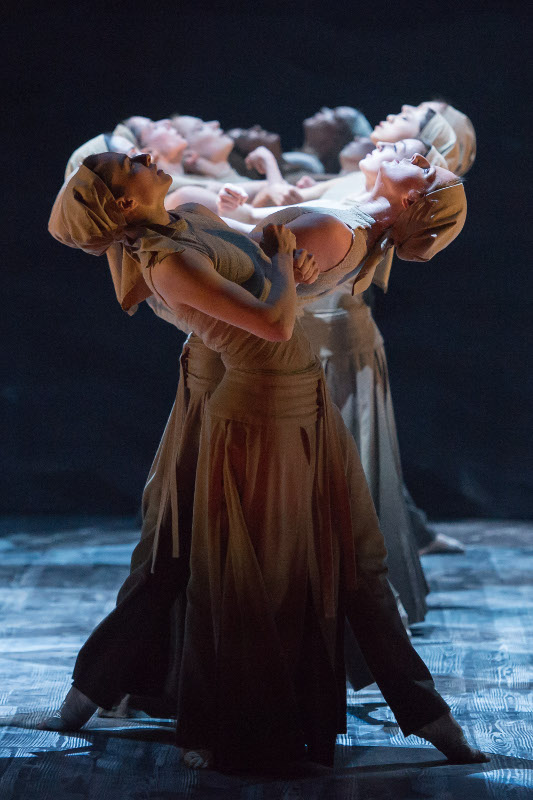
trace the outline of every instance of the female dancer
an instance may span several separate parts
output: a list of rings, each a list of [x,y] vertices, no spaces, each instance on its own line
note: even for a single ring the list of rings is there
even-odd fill
[[[356,442],[387,546],[389,574],[392,584],[399,594],[411,624],[424,619],[426,608],[425,597],[427,590],[417,551],[434,552],[463,552],[460,543],[453,539],[439,535],[429,527],[424,513],[413,502],[403,483],[400,457],[383,340],[368,306],[360,293],[352,295],[348,284],[343,284],[338,292],[309,305],[304,310],[301,322],[322,362],[331,394]],[[336,209],[359,207],[372,195],[381,163],[386,161],[413,156],[422,149],[429,164],[439,167],[445,166],[445,160],[434,147],[417,139],[406,139],[396,142],[379,142],[373,152],[360,161],[360,172],[300,190],[308,203],[318,198],[334,214]],[[392,251],[374,274],[373,281],[386,290],[392,258]],[[266,219],[291,219],[300,213],[294,206],[281,216],[271,217],[274,209],[248,209],[255,218],[266,213]],[[219,206],[225,214],[238,213],[231,208],[233,197],[228,193],[224,193]],[[350,680],[357,685],[356,676],[349,670]]]
[[[190,765],[205,765],[213,757],[221,768],[293,760],[307,751],[312,758],[331,764],[336,732],[342,728],[345,697],[342,652],[342,626],[346,613],[371,669],[404,731],[425,736],[452,757],[467,760],[485,758],[468,746],[405,633],[385,578],[384,547],[355,447],[329,399],[322,372],[294,317],[293,236],[281,227],[267,228],[264,244],[272,263],[247,239],[237,235],[202,209],[167,215],[162,204],[168,184],[144,157],[132,160],[109,154],[88,160],[63,191],[56,209],[55,232],[62,241],[98,254],[116,240],[139,266],[139,299],[153,291],[222,355],[226,374],[206,405],[202,419],[194,495],[190,563],[180,677],[178,743],[198,751]],[[175,597],[176,577],[167,568],[178,551],[174,537],[160,538],[152,582],[124,600],[120,627],[113,611],[81,649],[74,675],[74,688],[58,719],[81,726],[94,708],[91,701],[107,706],[149,673],[160,647],[161,621]],[[383,202],[374,204],[375,217],[351,230],[328,215],[315,214],[315,232],[328,229],[332,247],[316,263],[338,279],[341,271],[327,264],[349,234],[350,248],[342,262],[357,277],[365,267],[353,264],[357,253],[366,255],[369,241],[389,228],[396,244],[429,257],[457,234],[465,218],[464,192],[459,184],[440,188],[439,177],[407,163],[391,166],[383,177]],[[311,224],[300,226],[297,234],[313,235]]]
[[[450,123],[439,113],[432,108],[404,106],[399,114],[389,114],[384,121],[378,123],[370,135],[371,140],[376,143],[380,141],[395,142],[408,137],[420,138],[432,145],[445,157],[448,169],[456,173],[457,168],[461,161],[461,152],[456,133]]]

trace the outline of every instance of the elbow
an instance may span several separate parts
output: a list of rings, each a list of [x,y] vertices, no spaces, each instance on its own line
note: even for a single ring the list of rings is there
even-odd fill
[[[290,324],[281,321],[273,326],[269,339],[272,341],[289,341],[293,335],[294,325],[294,321]]]

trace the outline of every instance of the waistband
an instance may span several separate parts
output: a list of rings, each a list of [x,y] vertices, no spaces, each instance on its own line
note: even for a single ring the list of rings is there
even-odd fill
[[[321,409],[321,396],[320,385],[325,379],[319,359],[315,359],[306,369],[292,373],[279,373],[264,371],[248,371],[229,368],[208,403],[209,413],[218,417],[256,424],[269,424],[283,422],[304,425],[315,421]]]

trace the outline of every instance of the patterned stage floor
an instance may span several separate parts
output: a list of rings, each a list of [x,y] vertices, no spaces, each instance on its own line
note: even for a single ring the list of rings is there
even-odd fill
[[[404,740],[375,686],[357,694],[349,693],[348,735],[339,737],[335,769],[272,777],[257,775],[224,776],[212,771],[190,772],[180,764],[180,751],[173,746],[172,723],[147,719],[113,720],[94,717],[78,735],[67,735],[33,730],[32,726],[65,695],[77,649],[101,617],[113,607],[116,591],[125,575],[136,532],[131,522],[111,520],[31,520],[0,521],[0,799],[7,800],[170,800],[176,798],[250,800],[284,800],[340,798],[348,800],[460,800],[533,798],[533,524],[479,522],[446,524],[438,527],[468,543],[465,556],[425,556],[424,564],[432,590],[428,620],[415,628],[414,643],[436,677],[437,685],[473,742],[494,756],[488,765],[450,766],[434,749],[417,739]]]

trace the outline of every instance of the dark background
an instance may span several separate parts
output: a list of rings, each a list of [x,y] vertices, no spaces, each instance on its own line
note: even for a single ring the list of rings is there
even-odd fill
[[[248,4],[156,3],[137,8],[121,3],[57,6],[18,5],[5,27],[2,59],[8,70],[2,86],[5,133],[3,157],[4,232],[1,329],[1,513],[132,513],[137,509],[143,482],[174,396],[181,339],[174,329],[156,319],[146,307],[130,319],[117,305],[105,261],[61,246],[48,235],[45,224],[68,157],[81,143],[137,112],[157,119],[175,111],[220,120],[223,126],[260,124],[280,132],[286,149],[301,143],[301,120],[325,104],[357,105],[373,123],[405,102],[417,102],[441,93],[472,118],[478,134],[478,158],[466,182],[470,213],[461,237],[429,265],[395,262],[388,295],[377,297],[376,317],[385,337],[406,479],[415,498],[433,517],[476,516],[527,518],[533,514],[533,468],[527,462],[532,437],[530,357],[531,183],[530,137],[533,126],[527,89],[531,28],[525,7],[488,1],[482,4],[464,3],[372,5]]]

